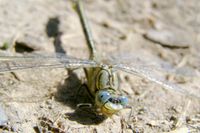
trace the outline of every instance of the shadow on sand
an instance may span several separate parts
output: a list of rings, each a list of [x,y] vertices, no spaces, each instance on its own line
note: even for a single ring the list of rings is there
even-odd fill
[[[67,106],[71,107],[75,111],[71,113],[67,113],[64,115],[67,115],[69,120],[76,121],[79,123],[86,125],[100,124],[102,122],[106,119],[106,117],[99,115],[96,114],[95,109],[93,106],[91,107],[79,107],[78,109],[77,105],[79,104],[90,103],[88,104],[94,105],[94,101],[90,96],[87,90],[86,85],[82,85],[81,81],[80,81],[75,73],[69,70],[69,77],[65,79],[65,82],[57,87],[56,100],[62,103]]]
[[[60,102],[67,106],[71,107],[75,111],[71,113],[66,113],[67,116],[69,120],[76,121],[79,123],[87,125],[98,124],[102,122],[106,119],[104,116],[97,115],[95,112],[95,108],[93,107],[94,103],[94,99],[90,97],[90,96],[86,87],[88,87],[86,85],[82,85],[82,83],[79,79],[77,75],[71,70],[67,70],[69,75],[68,78],[66,78],[64,83],[57,86],[57,92],[55,95],[55,100]],[[66,53],[62,45],[62,43],[61,38],[62,34],[59,29],[59,26],[60,22],[58,17],[53,17],[55,18],[50,18],[46,26],[46,34],[50,37],[54,38],[54,42],[55,52],[60,53]],[[82,103],[89,103],[93,106],[91,107],[78,108],[77,105]]]

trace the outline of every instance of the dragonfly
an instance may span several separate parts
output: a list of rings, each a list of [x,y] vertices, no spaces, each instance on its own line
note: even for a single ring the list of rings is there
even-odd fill
[[[196,97],[200,100],[200,96],[193,94],[186,90],[174,84],[170,83],[156,75],[153,70],[157,69],[153,66],[145,64],[136,60],[131,62],[126,61],[126,59],[115,58],[109,59],[105,62],[99,55],[96,50],[94,40],[91,33],[84,10],[83,5],[81,0],[74,0],[74,7],[79,17],[85,37],[90,54],[89,59],[81,59],[66,55],[61,53],[49,54],[26,54],[14,56],[4,55],[0,55],[0,73],[7,72],[11,72],[17,70],[29,69],[36,68],[69,68],[67,69],[76,68],[83,68],[87,79],[87,83],[88,90],[90,94],[94,101],[94,105],[96,109],[97,113],[105,116],[110,117],[118,112],[123,109],[128,108],[129,100],[127,96],[123,94],[119,91],[119,80],[117,75],[117,71],[123,71],[135,75],[153,82],[161,86],[166,89],[175,91],[186,96],[191,97]]]

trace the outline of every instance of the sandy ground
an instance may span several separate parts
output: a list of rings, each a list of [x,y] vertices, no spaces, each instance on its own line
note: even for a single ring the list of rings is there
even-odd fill
[[[196,133],[200,131],[200,100],[196,98],[189,98],[174,91],[169,91],[160,86],[152,83],[145,79],[138,78],[137,76],[121,72],[119,74],[122,91],[130,98],[130,106],[132,106],[132,114],[130,109],[125,109],[112,117],[106,119],[97,115],[88,108],[78,109],[75,107],[79,103],[91,102],[85,89],[78,93],[78,89],[86,78],[82,69],[71,71],[64,69],[42,69],[24,70],[0,74],[0,132],[17,132],[21,133],[40,132],[69,132],[120,133],[144,133],[173,132],[181,133],[192,132]],[[128,63],[134,62],[135,57],[139,57],[146,62],[160,66],[167,63],[171,68],[176,68],[176,72],[168,74],[163,74],[162,77],[179,86],[200,97],[200,89],[199,85],[200,81],[200,56],[199,52],[200,48],[199,29],[200,23],[199,14],[200,4],[199,0],[170,0],[166,1],[152,0],[85,0],[85,8],[96,44],[98,52],[108,54],[106,55],[123,54],[128,54]],[[61,52],[79,58],[87,59],[89,55],[78,17],[72,6],[72,2],[67,0],[0,0],[0,46],[9,45],[9,53],[16,53],[42,51],[43,53],[48,52]],[[122,61],[121,57],[116,60]]]

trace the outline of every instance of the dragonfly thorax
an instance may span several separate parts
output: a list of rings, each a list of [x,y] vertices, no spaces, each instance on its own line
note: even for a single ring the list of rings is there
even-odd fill
[[[96,79],[95,83],[96,81],[96,90],[99,90],[107,88],[112,88],[116,90],[117,90],[119,86],[118,79],[116,72],[111,68],[106,68],[108,67],[104,66],[103,67],[97,74]]]
[[[115,70],[111,67],[104,65],[102,66],[97,68],[93,68],[87,69],[88,85],[88,87],[92,95],[94,96],[95,100],[95,105],[97,108],[98,112],[107,116],[111,116],[115,113],[119,111],[125,107],[128,101],[128,100],[125,96],[121,96],[121,95],[117,93],[119,92],[118,89],[119,87],[117,74]],[[94,76],[89,76],[92,75]]]
[[[112,88],[114,92],[115,91],[118,90],[119,86],[117,74],[116,74],[115,70],[114,70],[108,66],[103,65],[100,67],[86,69],[86,73],[88,82],[87,84],[90,92],[94,97],[95,95],[95,93],[100,90],[108,88]]]

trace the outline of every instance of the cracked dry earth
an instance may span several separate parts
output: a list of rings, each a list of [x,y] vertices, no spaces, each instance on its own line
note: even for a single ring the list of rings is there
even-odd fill
[[[81,69],[71,70],[61,69],[33,69],[10,72],[0,74],[0,132],[17,132],[21,133],[40,132],[68,132],[121,133],[159,133],[163,132],[178,133],[185,133],[189,132],[196,133],[200,132],[200,99],[194,98],[189,98],[174,91],[169,91],[158,85],[130,74],[119,72],[120,84],[122,90],[128,97],[133,110],[125,109],[112,117],[106,119],[100,116],[95,115],[90,109],[86,108],[80,109],[76,108],[77,103],[85,103],[92,102],[84,88],[79,93],[78,90],[85,79],[84,71]],[[139,57],[146,62],[156,64],[159,66],[166,64],[176,71],[169,73],[163,72],[162,77],[171,82],[178,85],[192,93],[200,97],[200,89],[199,85],[200,81],[200,63],[199,26],[200,22],[199,17],[200,2],[197,0],[185,1],[187,0],[170,0],[166,1],[154,0],[84,0],[85,9],[98,51],[108,55],[129,53],[130,63],[132,57]],[[35,52],[39,51],[45,53],[61,52],[78,58],[87,59],[89,55],[78,17],[72,6],[72,0],[0,0],[0,41],[1,53],[21,54],[25,52]],[[8,50],[3,50],[5,45],[8,45]]]

